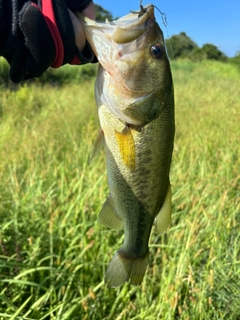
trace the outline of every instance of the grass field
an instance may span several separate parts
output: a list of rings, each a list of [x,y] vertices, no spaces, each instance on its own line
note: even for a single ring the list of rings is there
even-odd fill
[[[233,65],[206,61],[197,64],[189,61],[174,61],[172,65],[175,88],[176,112],[176,135],[171,174],[173,197],[173,213],[171,227],[163,237],[158,237],[153,230],[150,241],[150,262],[142,286],[133,288],[127,284],[117,289],[108,289],[103,282],[104,273],[111,258],[123,240],[123,232],[108,229],[97,222],[97,216],[108,193],[107,181],[103,151],[89,166],[88,161],[98,129],[93,90],[94,79],[77,84],[74,82],[60,86],[34,84],[8,89],[2,87],[0,99],[0,249],[0,319],[101,320],[105,319],[166,320],[177,319],[202,320],[215,319],[240,320],[240,124],[240,71]]]

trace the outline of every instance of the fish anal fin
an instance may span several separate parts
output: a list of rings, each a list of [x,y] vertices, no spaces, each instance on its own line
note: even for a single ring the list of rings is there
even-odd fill
[[[121,156],[124,163],[129,169],[134,170],[135,168],[135,146],[133,136],[130,128],[126,126],[123,130],[124,131],[120,132],[115,130],[115,134]]]
[[[110,228],[117,229],[121,229],[123,226],[123,222],[121,218],[116,214],[111,196],[112,195],[110,195],[105,202],[99,214],[98,219],[99,223],[100,223]]]
[[[103,146],[104,142],[104,134],[102,129],[101,128],[97,136],[97,137],[93,146],[93,148],[89,161],[89,163],[97,156]]]
[[[116,252],[116,253],[110,263],[106,272],[104,280],[108,285],[110,287],[117,287],[121,285],[125,282],[128,282],[133,285],[141,285],[148,263],[149,257],[149,253],[142,257],[132,257],[122,254],[121,249]]]
[[[158,214],[157,214],[155,222],[155,229],[158,235],[162,234],[167,229],[170,224],[171,219],[171,215],[172,197],[171,186],[169,185],[168,191],[162,207]]]

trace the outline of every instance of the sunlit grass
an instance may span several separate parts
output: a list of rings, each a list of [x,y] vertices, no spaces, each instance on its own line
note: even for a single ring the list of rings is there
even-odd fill
[[[110,230],[98,224],[97,215],[108,193],[103,152],[89,165],[89,158],[98,129],[93,90],[93,81],[59,87],[34,85],[21,87],[16,90],[2,89],[0,101],[1,110],[0,165],[0,319],[100,319],[185,319],[239,319],[240,313],[239,295],[240,289],[240,150],[239,146],[240,100],[240,79],[237,69],[232,65],[210,62],[193,63],[186,61],[173,62],[176,104],[176,135],[171,174],[173,194],[173,214],[171,227],[163,237],[157,237],[153,229],[150,241],[150,262],[142,287],[131,287],[127,284],[117,289],[108,289],[103,282],[104,273],[112,256],[123,240],[121,231]]]

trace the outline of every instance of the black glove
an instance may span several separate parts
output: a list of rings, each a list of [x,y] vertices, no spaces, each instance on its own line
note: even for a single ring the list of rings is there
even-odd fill
[[[49,66],[56,68],[67,63],[78,64],[90,63],[94,60],[94,55],[88,43],[81,53],[75,45],[75,36],[71,20],[68,12],[68,8],[73,11],[81,11],[87,7],[91,0],[65,0],[44,0],[40,1],[34,0],[30,1],[22,0],[8,0],[7,11],[11,15],[12,19],[11,28],[8,22],[8,34],[5,29],[3,33],[9,35],[5,38],[4,45],[0,50],[0,54],[4,56],[8,61],[10,65],[10,77],[13,82],[19,82],[26,79],[41,76]],[[0,20],[4,13],[4,5],[0,3]],[[41,1],[41,6],[36,5]]]

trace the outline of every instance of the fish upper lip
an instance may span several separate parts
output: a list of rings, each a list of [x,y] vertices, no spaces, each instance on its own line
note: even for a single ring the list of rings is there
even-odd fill
[[[112,33],[109,34],[110,38],[116,43],[119,44],[126,44],[132,42],[138,38],[150,28],[153,26],[153,22],[155,21],[154,12],[154,8],[151,4],[149,7],[145,7],[146,11],[140,16],[134,16],[139,13],[138,12],[134,13],[132,13],[124,17],[119,19],[112,23]]]

